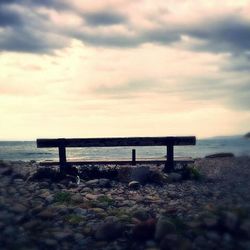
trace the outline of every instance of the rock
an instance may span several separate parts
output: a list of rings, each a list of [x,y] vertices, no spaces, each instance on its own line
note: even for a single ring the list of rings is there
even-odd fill
[[[145,244],[145,245],[147,249],[148,250],[154,250],[155,249],[156,250],[157,249],[156,244],[156,242],[152,240],[147,240]]]
[[[56,214],[53,212],[55,211],[49,208],[46,209],[38,214],[39,217],[43,219],[52,219],[54,218]]]
[[[229,233],[224,233],[222,236],[221,243],[222,249],[230,249],[232,245],[233,238],[232,237]]]
[[[235,229],[238,221],[238,219],[237,215],[231,212],[224,212],[222,216],[223,216],[223,225],[227,230],[232,231]]]
[[[158,169],[156,170],[150,170],[150,177],[149,182],[157,185],[163,185],[167,180],[167,175],[163,172]]]
[[[163,250],[188,250],[192,249],[192,244],[189,240],[182,237],[176,234],[167,234],[161,242],[160,245],[160,249]]]
[[[178,240],[179,242],[178,235],[176,234],[167,234],[169,235],[165,235],[165,236],[161,242],[160,247],[161,250],[167,250],[178,249],[177,244],[178,246]]]
[[[53,239],[44,239],[43,243],[47,246],[49,247],[53,247],[54,248],[55,247],[56,249],[57,241]]]
[[[243,136],[246,138],[250,138],[250,132],[249,132]]]
[[[69,180],[68,187],[69,188],[77,188],[78,186],[78,184],[74,182],[70,181]],[[78,180],[77,179],[77,181],[78,181]]]
[[[119,218],[115,216],[108,216],[105,218],[105,222],[119,222]]]
[[[48,203],[52,203],[54,200],[54,196],[52,195],[50,195],[45,198],[45,199]]]
[[[15,204],[11,207],[11,211],[17,213],[25,213],[27,210],[27,208],[21,204]]]
[[[152,239],[154,237],[155,231],[156,220],[154,219],[148,219],[148,220],[137,223],[133,229],[132,234],[133,238],[136,240],[145,240]]]
[[[93,188],[97,187],[98,188],[107,188],[111,186],[110,184],[111,184],[109,179],[101,178],[100,179],[96,179],[90,180],[86,182],[85,183],[86,186]]]
[[[58,205],[54,205],[53,208],[55,209],[55,213],[60,215],[64,215],[69,213],[69,209],[66,205],[60,204],[56,204]]]
[[[55,239],[60,240],[66,240],[66,239],[68,240],[72,238],[73,238],[73,233],[69,231],[59,231],[57,232],[53,232],[53,237],[54,235]]]
[[[28,230],[33,230],[37,228],[41,223],[39,220],[33,220],[29,221],[24,224],[23,225],[24,228]]]
[[[13,170],[12,169],[8,167],[3,167],[5,168],[0,168],[0,175],[6,175],[7,176],[12,174],[13,172]]]
[[[172,234],[176,232],[176,228],[174,224],[166,217],[162,216],[161,215],[157,222],[156,227],[155,235],[155,239],[158,241],[162,240],[166,234]]]
[[[250,240],[247,241],[239,242],[239,248],[237,249],[244,249],[249,250],[250,248]]]
[[[137,190],[140,188],[140,183],[137,181],[133,181],[129,182],[128,186],[130,189]]]
[[[177,182],[182,180],[182,175],[178,173],[173,173],[175,172],[171,173],[168,175],[169,180],[173,182]]]
[[[140,167],[135,167],[131,169],[131,175],[130,180],[132,181],[136,181],[142,184],[146,183],[149,179],[150,175],[150,171],[149,167],[142,166]]]
[[[90,180],[86,182],[85,181],[85,185],[89,187],[98,187],[99,181],[99,179],[92,179],[94,180]]]
[[[80,208],[76,208],[73,210],[75,214],[82,216],[83,216],[87,215],[88,211],[87,209]]]
[[[97,230],[95,234],[95,238],[98,240],[106,240],[104,241],[114,240],[122,236],[122,234],[124,230],[124,226],[118,221],[114,220],[115,221],[106,221],[98,226]]]
[[[246,235],[244,236],[250,239],[250,222],[249,220],[247,221],[242,222],[242,224],[240,226],[240,230],[242,231],[243,235]]]
[[[44,208],[42,204],[38,205],[37,205],[31,210],[32,214],[36,214],[41,212],[45,209]]]
[[[214,231],[207,231],[206,234],[206,238],[214,242],[219,242],[220,240],[220,236],[218,232]]]
[[[105,210],[101,208],[95,207],[96,208],[91,208],[90,211],[92,211],[98,214],[102,214],[106,211]]]
[[[204,225],[208,228],[211,228],[216,227],[216,226],[218,222],[218,218],[215,216],[210,216],[212,217],[207,217],[203,219],[203,221]]]
[[[139,210],[135,210],[132,214],[132,218],[133,217],[141,221],[145,221],[148,220],[150,216],[149,215],[148,211],[144,209],[137,209]]]
[[[48,189],[50,185],[48,184],[50,183],[44,181],[39,184],[39,185],[41,189]]]
[[[65,189],[66,187],[64,184],[60,183],[58,183],[57,186],[59,189]]]
[[[168,191],[168,197],[172,198],[170,199],[178,198],[179,196],[178,192],[174,191]]]
[[[45,191],[43,192],[39,195],[40,197],[45,199],[52,194],[48,191]]]
[[[234,157],[234,154],[232,153],[215,153],[217,154],[213,154],[205,156],[205,158],[219,158],[230,157]]]
[[[16,228],[14,226],[10,225],[6,227],[3,231],[2,233],[1,231],[1,236],[2,234],[8,236],[15,235],[16,231]]]
[[[81,190],[81,192],[87,193],[91,192],[92,189],[88,187],[83,187]]]
[[[108,188],[112,185],[111,184],[109,179],[102,178],[100,179],[99,180],[98,186],[101,188]]]
[[[96,200],[101,197],[104,197],[106,195],[100,194],[96,195],[98,194],[86,194],[85,197],[90,200]]]
[[[76,203],[80,203],[83,202],[83,196],[81,194],[77,193],[77,194],[72,195],[71,200]]]

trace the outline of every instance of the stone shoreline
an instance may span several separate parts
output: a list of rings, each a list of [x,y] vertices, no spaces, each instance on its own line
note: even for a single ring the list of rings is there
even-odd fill
[[[202,176],[201,180],[168,181],[169,179],[159,185],[150,183],[142,185],[136,190],[128,188],[128,183],[105,179],[81,181],[79,185],[69,180],[56,182],[46,179],[38,181],[30,178],[39,166],[34,162],[0,162],[0,249],[104,249],[108,250],[117,249],[145,249],[150,250],[163,249],[250,249],[250,157],[231,157],[233,158],[201,159],[196,160],[194,165]]]

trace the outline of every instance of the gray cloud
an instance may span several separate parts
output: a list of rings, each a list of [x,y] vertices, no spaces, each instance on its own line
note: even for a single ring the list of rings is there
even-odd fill
[[[0,0],[0,5],[8,4],[12,4],[13,3],[18,2],[18,0]],[[20,2],[21,2],[21,1],[20,0]]]
[[[67,37],[58,33],[54,32],[53,28],[48,25],[48,18],[43,15],[30,10],[29,8],[17,8],[11,4],[13,3],[28,2],[28,0],[24,0],[16,1],[12,0],[7,5],[7,1],[0,1],[0,29],[2,26],[2,30],[0,30],[0,51],[13,51],[18,52],[41,53],[53,53],[54,50],[66,47],[68,45],[67,41]],[[49,1],[44,1],[44,4],[49,3]],[[40,0],[35,3],[39,4]]]
[[[6,51],[24,52],[37,53],[52,53],[54,49],[62,48],[66,46],[66,43],[64,39],[60,39],[60,37],[56,35],[47,33],[46,35],[46,39],[44,39],[45,34],[38,31],[32,31],[24,29],[5,29],[5,35],[0,37],[0,51],[4,49]]]
[[[50,8],[56,8],[60,10],[65,9],[70,9],[71,7],[69,6],[72,6],[63,0],[0,0],[0,5],[8,5],[15,4],[30,7],[28,8],[35,6],[42,6]]]
[[[250,22],[241,18],[241,17],[234,15],[219,17],[212,20],[206,20],[202,23],[193,27],[188,28],[186,34],[192,37],[204,40],[204,44],[200,46],[196,46],[194,49],[211,51],[214,52],[229,52],[237,54],[250,49]]]
[[[0,5],[0,27],[17,26],[21,26],[23,24],[22,21],[22,16],[17,12],[9,8],[7,7],[9,6],[4,6]]]
[[[71,35],[85,43],[95,46],[114,47],[135,47],[139,45],[140,41],[138,37],[121,35],[117,34],[99,34],[97,37],[97,34],[90,33],[88,32],[70,31]]]
[[[156,86],[153,80],[145,79],[143,80],[136,80],[125,82],[124,83],[111,86],[101,85],[94,89],[93,91],[96,95],[97,94],[103,95],[115,98],[120,98],[121,96],[125,96],[128,98],[134,97],[134,96],[139,94],[140,93],[152,91]]]
[[[224,63],[221,67],[222,70],[225,71],[230,72],[234,71],[244,73],[244,72],[248,73],[250,70],[250,54],[248,53],[244,53],[240,54],[233,54],[229,56],[227,62]]]
[[[123,23],[127,22],[125,16],[118,13],[111,11],[105,10],[103,11],[87,13],[84,13],[83,18],[84,16],[84,18],[90,26],[105,26]]]
[[[143,30],[135,32],[133,35],[127,34],[122,34],[117,32],[115,33],[111,33],[105,32],[107,33],[96,32],[90,31],[92,32],[81,30],[83,31],[73,30],[75,31],[70,31],[70,35],[80,40],[85,43],[96,46],[113,47],[128,47],[126,48],[132,47],[136,47],[141,45],[145,43],[155,43],[169,45],[180,40],[182,36],[177,32],[173,30],[165,29],[152,29],[150,30]]]

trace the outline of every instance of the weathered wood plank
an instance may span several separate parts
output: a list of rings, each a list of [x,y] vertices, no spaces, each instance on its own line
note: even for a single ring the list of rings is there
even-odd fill
[[[66,147],[101,147],[134,146],[165,146],[169,144],[184,146],[185,145],[195,145],[196,141],[195,136],[175,136],[171,137],[134,137],[112,138],[72,138],[66,139],[62,138],[58,139],[37,139],[37,148],[47,148],[63,146]]]
[[[132,161],[127,159],[119,160],[99,160],[93,159],[95,160],[85,160],[87,161],[81,160],[70,160],[66,163],[69,165],[115,165],[128,165],[132,163]],[[141,159],[136,159],[136,164],[165,164],[167,159],[166,158],[154,159],[156,158],[149,159],[143,158]],[[174,159],[174,163],[191,163],[195,161],[191,158],[186,158],[182,157],[184,158],[176,158]],[[46,161],[38,163],[43,166],[59,166],[60,164],[60,162],[52,161]]]

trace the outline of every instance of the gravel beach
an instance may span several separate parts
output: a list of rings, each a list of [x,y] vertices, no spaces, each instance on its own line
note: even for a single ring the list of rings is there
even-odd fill
[[[0,249],[104,249],[108,250],[131,249],[145,249],[150,250],[163,249],[250,249],[250,157],[227,157],[229,158],[197,159],[194,164],[194,168],[200,177],[186,180],[175,178],[168,178],[162,183],[148,183],[141,185],[128,186],[126,182],[104,179],[81,180],[79,185],[67,179],[59,182],[53,182],[49,179],[35,180],[31,175],[39,168],[37,162],[0,162]]]

